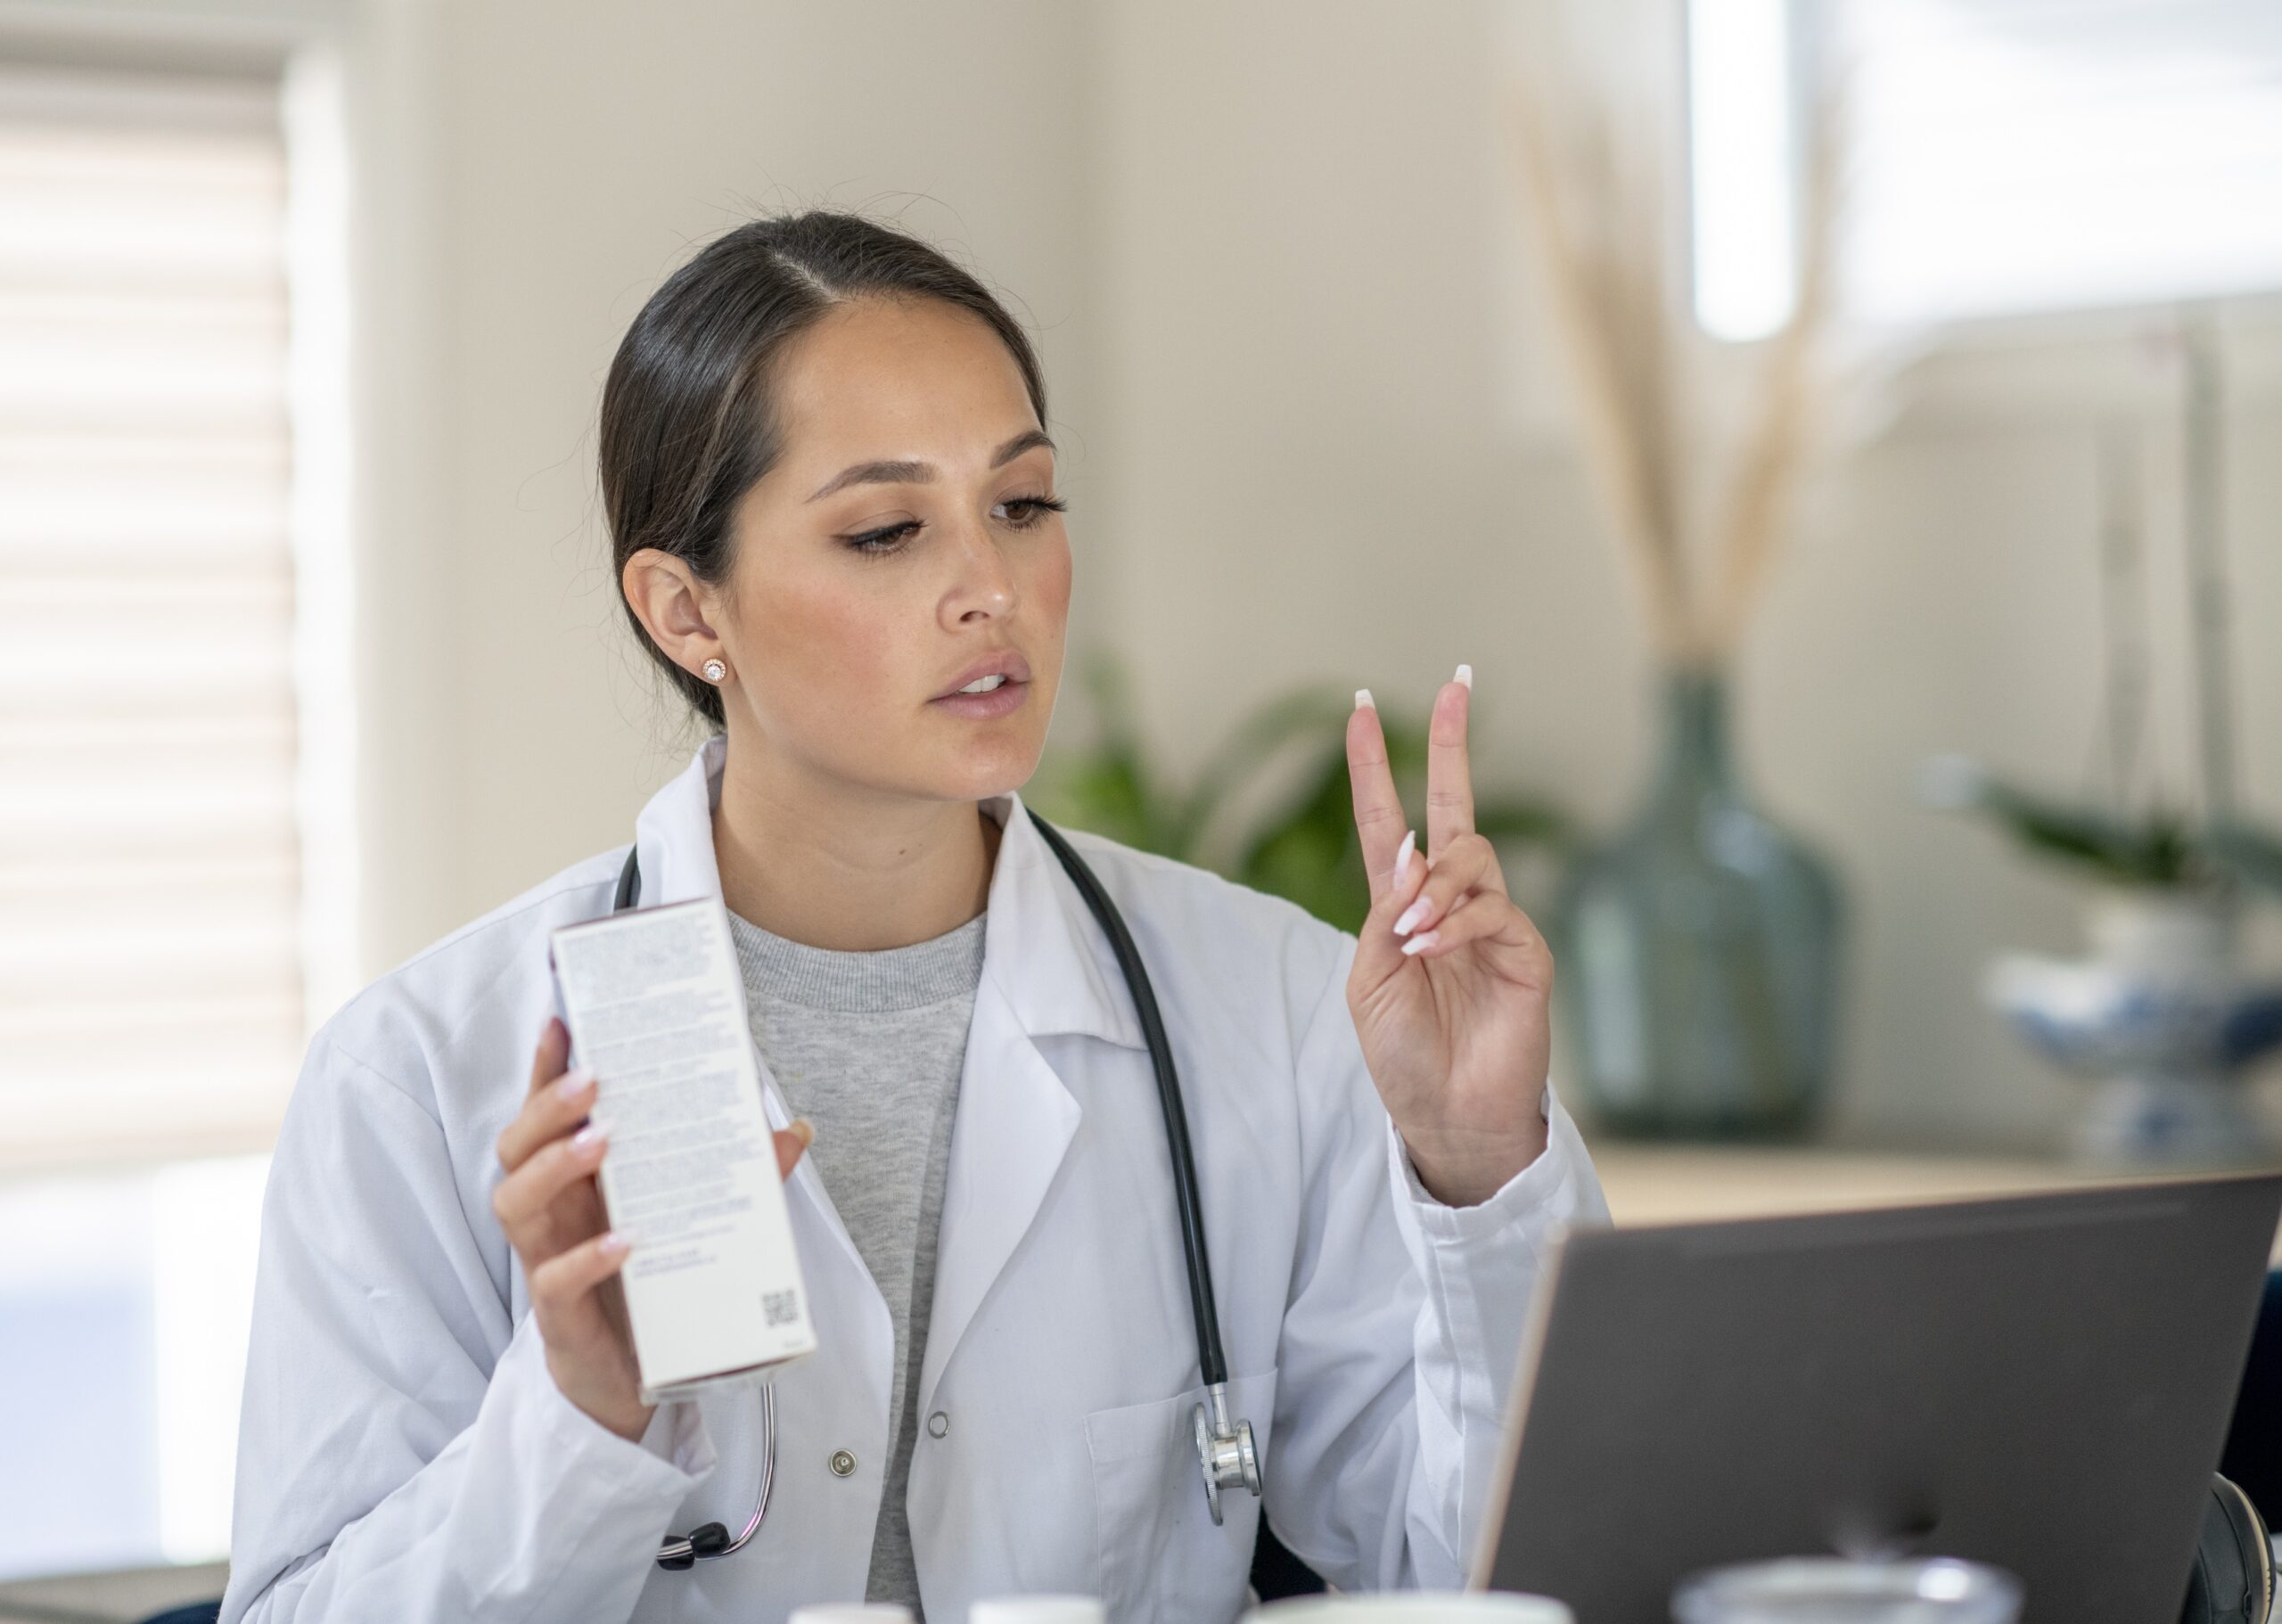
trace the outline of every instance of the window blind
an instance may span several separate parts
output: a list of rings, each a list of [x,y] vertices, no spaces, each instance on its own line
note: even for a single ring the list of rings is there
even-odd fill
[[[276,84],[0,64],[0,1167],[201,1152],[267,1144],[303,1044],[284,154]]]

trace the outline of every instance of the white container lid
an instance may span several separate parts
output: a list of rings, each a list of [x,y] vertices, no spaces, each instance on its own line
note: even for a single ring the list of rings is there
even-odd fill
[[[899,1603],[829,1603],[808,1604],[795,1609],[787,1624],[914,1624],[914,1616],[908,1608]]]
[[[1107,1624],[1104,1605],[1099,1598],[1070,1595],[1041,1595],[981,1599],[973,1603],[969,1617],[970,1624]]]
[[[1575,1624],[1572,1613],[1564,1603],[1548,1597],[1508,1593],[1392,1592],[1377,1594],[1293,1597],[1253,1609],[1244,1615],[1244,1624]]]

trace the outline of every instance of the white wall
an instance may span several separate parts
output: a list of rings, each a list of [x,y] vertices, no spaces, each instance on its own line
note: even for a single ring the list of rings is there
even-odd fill
[[[459,915],[495,904],[571,860],[629,837],[633,816],[658,781],[685,760],[684,736],[624,630],[599,515],[593,462],[599,388],[619,337],[656,283],[698,242],[760,209],[822,202],[898,209],[907,223],[969,255],[989,280],[1020,294],[1037,329],[1061,414],[1082,421],[1081,160],[1077,11],[1043,0],[935,7],[675,0],[642,5],[497,0],[439,12],[435,100],[442,373],[435,409],[446,429],[443,542],[431,600],[448,625],[452,705],[441,734],[461,824],[453,833]]]
[[[1459,659],[1477,668],[1479,773],[1544,787],[1605,822],[1638,791],[1653,736],[1645,653],[1617,565],[1572,454],[1539,431],[1528,405],[1560,384],[1507,241],[1515,185],[1501,155],[1497,79],[1512,17],[1494,4],[1391,8],[1354,0],[1223,6],[1203,0],[1111,7],[1094,42],[1102,84],[1096,299],[1106,502],[1087,527],[1117,558],[1116,638],[1137,658],[1150,720],[1170,749],[1192,748],[1268,691],[1317,677],[1422,702]],[[2097,661],[2092,442],[2105,414],[2161,412],[2166,383],[2137,373],[2130,338],[2030,344],[1936,365],[1893,429],[1824,481],[1742,661],[1738,722],[1748,766],[1766,800],[1836,857],[1850,885],[1855,931],[1841,1131],[1866,1139],[2040,1144],[2052,1133],[2069,1091],[2015,1047],[1977,1002],[1982,964],[2005,947],[2073,947],[2076,892],[1975,828],[1922,812],[1910,800],[1915,765],[1928,752],[1960,748],[2064,789],[2081,784],[2094,735]],[[2253,402],[2234,416],[2232,513],[2245,786],[2253,804],[2282,808],[2282,554],[2271,316],[2249,347],[2263,367]],[[2185,736],[2176,589],[2166,602],[2164,722]],[[2158,571],[2172,568],[2176,535],[2155,534]]]
[[[1625,588],[1574,458],[1532,407],[1561,390],[1523,281],[1497,94],[1512,18],[1493,3],[1391,9],[1359,0],[809,6],[685,0],[642,8],[499,0],[435,14],[433,129],[439,530],[410,560],[435,628],[417,642],[440,713],[382,795],[425,796],[446,809],[443,875],[387,924],[396,955],[585,853],[613,842],[683,747],[620,627],[593,504],[593,419],[601,375],[625,322],[686,246],[759,207],[923,198],[904,214],[1025,299],[1039,330],[1070,451],[1079,570],[1078,646],[1106,639],[1135,663],[1147,724],[1174,760],[1191,759],[1239,712],[1297,681],[1321,678],[1420,701],[1460,659],[1478,670],[1482,767],[1611,819],[1636,791],[1651,742],[1650,677]],[[1824,485],[1742,666],[1739,731],[1765,798],[1838,858],[1850,883],[1856,931],[1841,1129],[1862,1138],[2036,1143],[2052,1130],[2067,1089],[2016,1051],[1976,1000],[1981,966],[2002,947],[2071,945],[2075,893],[1974,829],[1917,810],[1909,783],[1923,754],[1958,747],[2067,785],[2080,781],[2094,729],[2091,413],[2073,390],[2014,387],[2056,371],[2050,357],[1982,357]],[[2282,589],[2270,390],[2238,419],[2234,492],[2247,780],[2267,806],[2282,802],[2282,666],[2272,635]],[[2159,384],[2106,396],[2146,409]]]
[[[683,759],[684,738],[622,629],[593,496],[594,414],[607,358],[638,303],[691,245],[755,209],[809,202],[895,207],[1028,303],[1055,387],[1079,556],[1076,644],[1112,642],[1137,667],[1147,724],[1173,759],[1193,759],[1236,714],[1302,679],[1419,702],[1460,659],[1478,670],[1480,775],[1545,788],[1605,822],[1637,792],[1650,743],[1649,680],[1635,617],[1573,455],[1543,422],[1561,387],[1523,283],[1496,94],[1513,14],[1493,0],[1395,8],[1360,0],[977,0],[955,6],[744,1],[173,0],[167,6],[89,4],[116,17],[308,16],[345,30],[360,154],[363,775],[368,975],[575,858],[624,839],[642,800]],[[1930,396],[1823,486],[1743,661],[1739,731],[1765,799],[1839,858],[1852,890],[1856,945],[1841,1128],[1860,1137],[2036,1142],[2068,1095],[2011,1046],[1975,1001],[1981,964],[2003,946],[2069,946],[2074,893],[1973,829],[1917,810],[1908,787],[1922,754],[1959,747],[2064,785],[2080,781],[2094,725],[2091,437],[2104,401],[2147,411],[2161,388],[2130,381],[2130,343],[2109,340],[1941,364]],[[2236,416],[2231,494],[2246,790],[2254,804],[2282,808],[2282,466],[2271,321],[2248,344],[2263,379]],[[2171,649],[2164,703],[2176,725],[2183,691]]]

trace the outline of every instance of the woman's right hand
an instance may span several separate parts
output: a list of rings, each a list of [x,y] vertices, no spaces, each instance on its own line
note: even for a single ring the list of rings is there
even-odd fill
[[[642,1402],[620,1272],[628,1249],[622,1238],[610,1231],[595,1174],[607,1150],[607,1123],[586,1122],[595,1097],[595,1081],[587,1069],[565,1072],[570,1038],[559,1018],[550,1016],[536,1048],[527,1102],[497,1140],[497,1153],[505,1174],[493,1190],[493,1210],[522,1264],[551,1377],[567,1398],[599,1423],[629,1440],[639,1440],[654,1408]],[[788,1177],[813,1135],[804,1120],[775,1136],[780,1174]]]

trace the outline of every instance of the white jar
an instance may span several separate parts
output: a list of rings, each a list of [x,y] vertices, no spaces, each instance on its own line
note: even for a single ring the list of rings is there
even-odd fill
[[[1572,1611],[1558,1600],[1537,1595],[1492,1592],[1472,1593],[1421,1591],[1294,1597],[1264,1605],[1245,1613],[1244,1624],[1575,1624]]]
[[[1106,1612],[1100,1598],[1071,1595],[1040,1595],[981,1599],[972,1603],[969,1624],[1106,1624]]]

